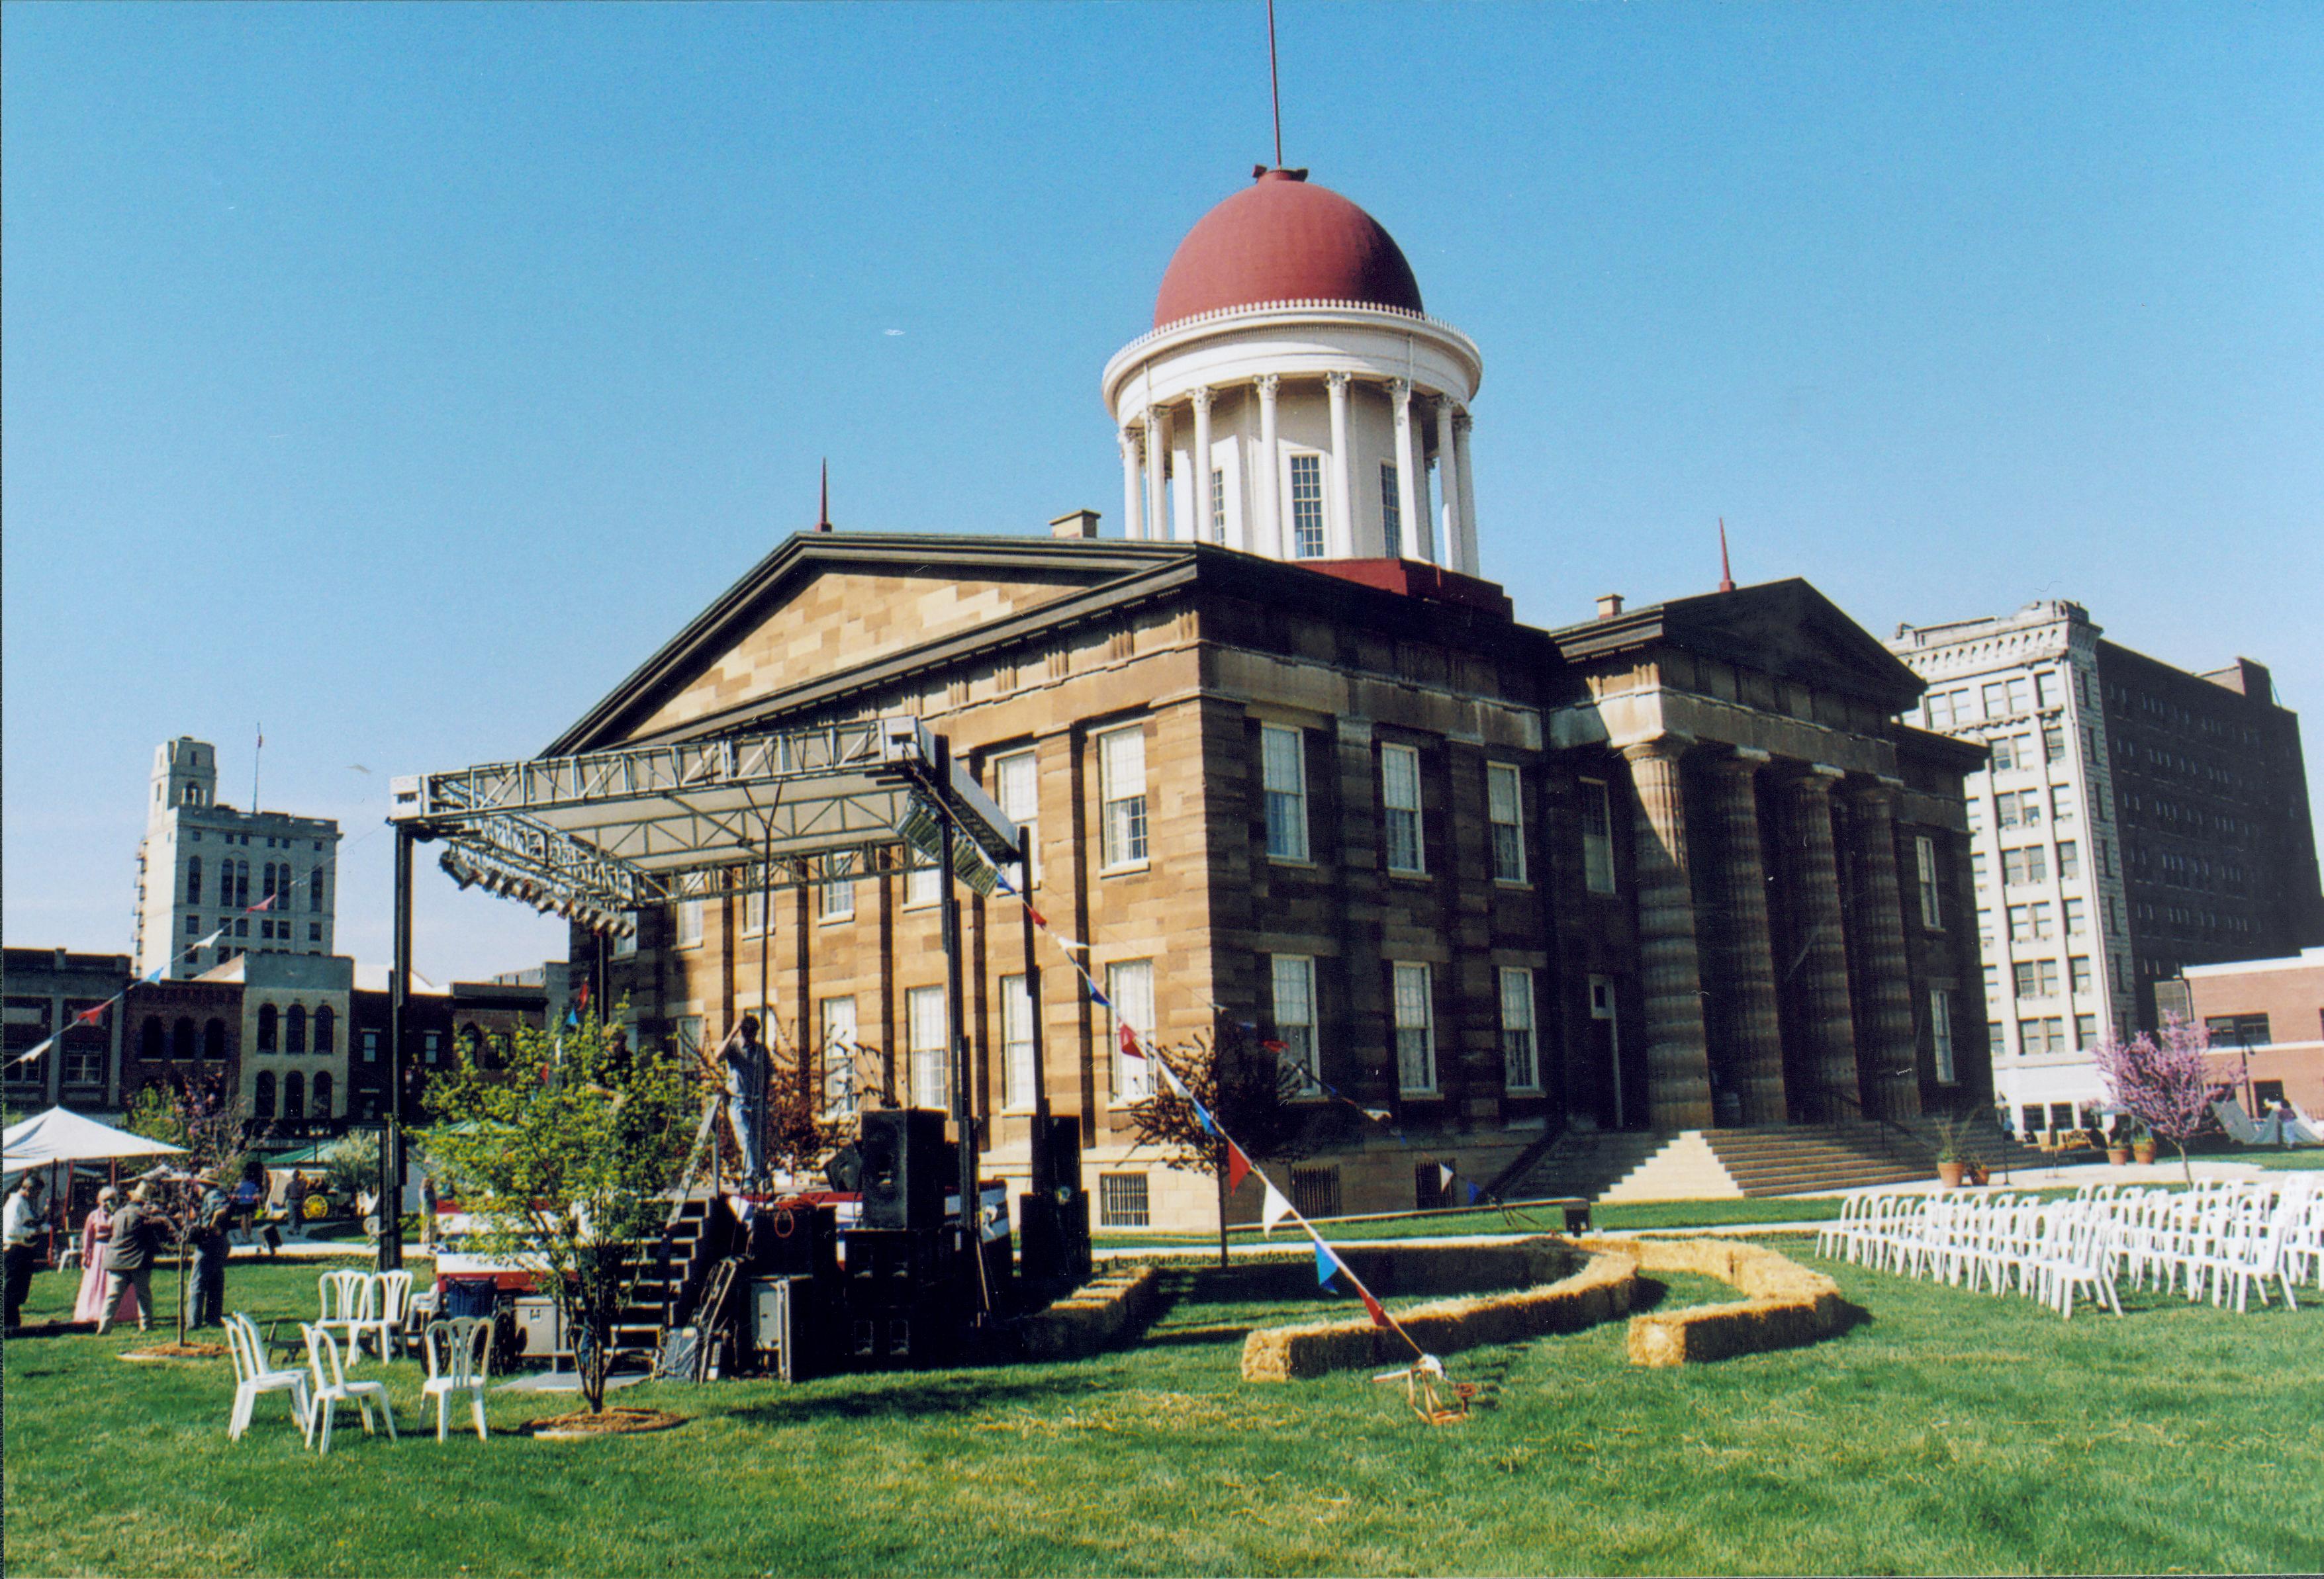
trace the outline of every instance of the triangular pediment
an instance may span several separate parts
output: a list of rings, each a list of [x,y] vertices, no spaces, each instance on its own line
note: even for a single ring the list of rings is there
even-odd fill
[[[1585,663],[1618,653],[1669,647],[1871,702],[1894,713],[1914,705],[1923,688],[1921,680],[1869,633],[1805,581],[1794,578],[1667,601],[1553,633],[1560,649],[1571,659]]]
[[[899,655],[1035,611],[1177,556],[1171,546],[1065,539],[1009,539],[802,533],[768,556],[549,748],[547,755],[562,755],[678,730],[746,709],[756,700],[896,658]]]

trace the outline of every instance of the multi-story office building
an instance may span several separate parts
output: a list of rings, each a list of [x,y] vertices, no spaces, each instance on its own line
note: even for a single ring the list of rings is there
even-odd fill
[[[2057,601],[2033,603],[2010,615],[1900,629],[1890,646],[1929,685],[1913,722],[1987,745],[1990,764],[1966,785],[1988,1032],[1998,1101],[2021,1130],[2070,1125],[2106,1097],[2089,1054],[2098,1042],[2154,1024],[2154,983],[2191,963],[2291,951],[2324,938],[2324,914],[2295,714],[2275,704],[2266,669],[2246,659],[2215,674],[2189,674],[2107,641],[2080,605]]]
[[[89,1113],[115,1110],[124,1100],[122,1021],[118,1005],[104,1008],[127,978],[129,960],[124,956],[84,954],[65,950],[10,947],[0,957],[0,987],[5,993],[5,1031],[0,1045],[6,1102],[15,1117],[55,1105]]]
[[[218,803],[216,750],[210,744],[184,736],[156,748],[146,833],[139,847],[134,954],[138,975],[161,970],[170,978],[191,978],[230,959],[251,951],[329,956],[335,948],[336,856],[340,836],[337,822],[279,812],[246,812]],[[221,929],[225,935],[208,949],[193,946]]]

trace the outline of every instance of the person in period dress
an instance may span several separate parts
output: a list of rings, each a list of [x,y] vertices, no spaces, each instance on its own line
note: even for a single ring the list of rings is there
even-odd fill
[[[111,1243],[114,1219],[124,1201],[121,1190],[109,1184],[100,1190],[96,1204],[84,1220],[79,1246],[83,1272],[74,1313],[74,1321],[96,1323],[105,1318],[104,1296],[107,1280],[106,1259]],[[124,1287],[111,1319],[142,1319],[134,1287]]]

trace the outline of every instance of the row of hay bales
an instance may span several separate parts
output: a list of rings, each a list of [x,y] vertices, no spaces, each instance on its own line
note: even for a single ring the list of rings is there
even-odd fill
[[[1811,1344],[1840,1331],[1850,1313],[1835,1281],[1771,1249],[1726,1239],[1648,1240],[1579,1240],[1582,1248],[1633,1257],[1643,1271],[1692,1272],[1726,1281],[1747,1297],[1741,1300],[1634,1316],[1629,1323],[1626,1350],[1633,1365],[1669,1366]]]
[[[1380,1299],[1497,1285],[1499,1292],[1464,1293],[1396,1313],[1399,1324],[1425,1352],[1439,1355],[1554,1333],[1578,1331],[1628,1311],[1635,1293],[1637,1262],[1625,1253],[1579,1249],[1569,1242],[1545,1236],[1489,1245],[1347,1247],[1334,1253]],[[1413,1353],[1404,1339],[1360,1317],[1256,1330],[1246,1337],[1241,1369],[1246,1381],[1286,1381],[1320,1376],[1336,1370],[1407,1363]]]
[[[1112,1345],[1129,1332],[1143,1327],[1154,1316],[1160,1298],[1160,1275],[1154,1266],[1140,1264],[1109,1271],[1016,1325],[1016,1334],[1025,1358],[1044,1361],[1073,1359],[1093,1354]]]
[[[1484,1287],[1502,1291],[1463,1294],[1397,1312],[1397,1320],[1424,1351],[1441,1356],[1476,1347],[1586,1328],[1631,1310],[1638,1271],[1694,1272],[1729,1282],[1747,1297],[1740,1301],[1632,1316],[1628,1333],[1628,1358],[1641,1366],[1667,1366],[1811,1343],[1840,1330],[1849,1311],[1832,1281],[1771,1250],[1726,1240],[1567,1240],[1545,1236],[1490,1245],[1349,1247],[1335,1253],[1381,1299]],[[1253,1331],[1245,1341],[1241,1371],[1246,1381],[1289,1381],[1349,1369],[1407,1363],[1413,1352],[1403,1338],[1360,1316]]]

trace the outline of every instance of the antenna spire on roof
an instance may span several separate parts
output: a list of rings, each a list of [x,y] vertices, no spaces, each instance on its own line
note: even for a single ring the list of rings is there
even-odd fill
[[[1737,589],[1729,566],[1728,544],[1722,515],[1719,519],[1719,528],[1721,565],[1721,578],[1717,590],[1721,592],[1731,592]]]
[[[828,511],[828,462],[826,456],[822,463],[818,520],[815,529],[819,532],[830,532],[833,528]]]
[[[1268,31],[1269,51],[1270,93],[1273,112],[1275,169],[1283,167],[1279,89],[1277,56],[1274,0],[1268,0]]]

